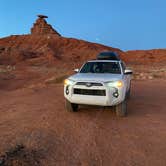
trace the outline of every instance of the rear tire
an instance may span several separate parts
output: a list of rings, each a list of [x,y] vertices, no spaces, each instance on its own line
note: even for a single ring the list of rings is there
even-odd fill
[[[115,107],[116,115],[119,117],[123,117],[127,116],[127,100],[125,99],[124,101],[116,106]]]
[[[66,98],[65,103],[65,107],[67,111],[72,112],[77,112],[78,110],[78,104],[70,103]]]

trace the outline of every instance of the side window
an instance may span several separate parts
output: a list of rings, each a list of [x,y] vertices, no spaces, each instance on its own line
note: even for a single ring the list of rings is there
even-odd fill
[[[122,61],[121,64],[123,72],[125,71],[126,67],[126,66]]]

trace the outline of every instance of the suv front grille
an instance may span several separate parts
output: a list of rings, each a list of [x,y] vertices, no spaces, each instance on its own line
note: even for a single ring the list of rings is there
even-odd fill
[[[106,96],[106,91],[104,90],[96,90],[92,89],[94,90],[90,89],[79,89],[75,88],[74,90],[74,94],[85,95],[99,96]]]
[[[103,86],[103,84],[101,83],[87,82],[77,82],[76,85],[80,85],[89,86]]]

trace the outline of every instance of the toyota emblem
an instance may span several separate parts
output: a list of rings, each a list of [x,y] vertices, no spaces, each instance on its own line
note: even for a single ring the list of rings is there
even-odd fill
[[[86,83],[87,88],[88,87],[91,87],[93,85],[90,83]]]

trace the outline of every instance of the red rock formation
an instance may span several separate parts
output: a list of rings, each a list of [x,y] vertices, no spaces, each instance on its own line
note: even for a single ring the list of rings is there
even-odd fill
[[[156,63],[165,64],[166,60],[166,49],[153,49],[151,50],[133,50],[125,52],[127,59],[128,62],[135,64],[149,64]]]
[[[70,63],[77,62],[83,63],[82,62],[87,60],[88,59],[94,59],[99,52],[108,50],[117,52],[121,54],[124,53],[120,50],[115,48],[109,47],[102,45],[81,40],[74,39],[70,38],[58,37],[55,35],[21,35],[19,36],[12,36],[0,39],[0,44],[1,48],[0,55],[0,64],[4,64],[17,63],[22,61],[26,61],[39,59],[43,59],[50,62],[50,59],[55,62],[59,61],[61,59],[62,64],[64,62]]]
[[[38,15],[38,19],[37,19],[35,24],[34,22],[34,25],[31,29],[31,34],[34,35],[40,35],[53,34],[58,36],[62,36],[55,30],[54,30],[52,26],[48,24],[46,20],[44,19],[49,17],[42,15]]]
[[[25,62],[29,61],[38,62],[43,60],[47,63],[53,62],[58,63],[65,63],[69,64],[73,63],[75,64],[81,63],[89,59],[95,59],[98,53],[104,51],[114,51],[120,54],[120,57],[126,62],[134,64],[162,63],[166,63],[166,49],[161,50],[161,49],[157,50],[133,51],[124,52],[119,49],[106,46],[100,44],[92,43],[86,41],[69,38],[62,37],[59,33],[54,30],[51,25],[47,24],[46,20],[47,16],[39,15],[39,17],[31,30],[31,35],[17,35],[4,38],[0,39],[0,64],[15,64],[19,62]]]
[[[86,41],[69,38],[61,37],[57,37],[56,35],[52,35],[28,35],[12,36],[0,39],[0,64],[8,64],[15,63],[32,60],[33,61],[37,60],[39,61],[44,59],[45,62],[50,61],[57,63],[61,59],[62,63],[66,62],[67,63],[81,63],[89,59],[95,59],[97,54],[102,51],[114,51],[120,54],[121,58],[126,62],[133,64],[148,64],[157,63],[161,64],[166,62],[166,49],[151,50],[133,51],[124,52],[119,49],[105,46],[100,44],[92,43]]]

